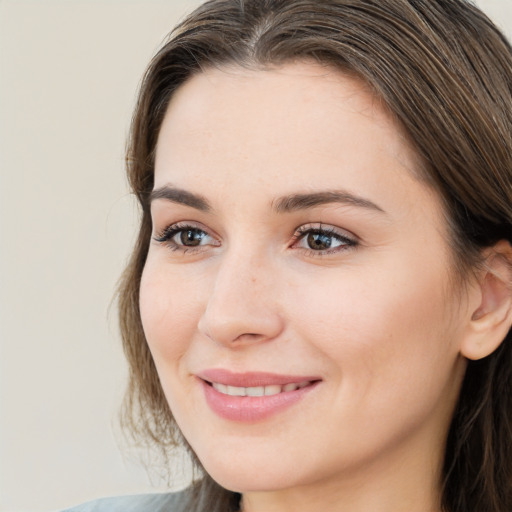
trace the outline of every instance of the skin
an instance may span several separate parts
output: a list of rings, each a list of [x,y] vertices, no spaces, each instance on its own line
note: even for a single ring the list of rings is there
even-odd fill
[[[301,62],[265,70],[211,69],[194,76],[174,94],[162,126],[156,151],[155,190],[172,186],[202,197],[211,207],[206,210],[161,197],[151,201],[154,232],[141,282],[140,303],[143,326],[167,399],[180,428],[208,472],[224,487],[243,493],[244,512],[324,511],[365,512],[439,512],[440,469],[448,427],[466,365],[461,353],[478,296],[472,285],[462,290],[453,285],[453,266],[440,199],[420,178],[417,158],[400,129],[381,105],[360,81],[315,63]],[[262,421],[242,423],[219,418],[208,406],[196,374],[210,368],[319,376],[323,381],[296,405]],[[322,191],[344,191],[373,203],[333,202],[291,211],[275,211],[279,197]],[[197,247],[183,247],[179,234],[168,241],[155,241],[174,223],[193,226],[203,237]],[[327,251],[312,250],[297,228],[312,229],[321,226],[336,232]],[[339,235],[350,238],[351,244],[335,237]]]

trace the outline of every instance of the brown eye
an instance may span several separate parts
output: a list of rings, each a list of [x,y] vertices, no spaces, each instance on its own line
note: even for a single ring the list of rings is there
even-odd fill
[[[180,244],[184,246],[193,247],[200,245],[206,234],[204,231],[197,229],[190,229],[186,230],[183,230],[177,234]]]
[[[307,236],[307,244],[310,249],[315,250],[326,250],[330,248],[332,244],[333,236],[329,234],[325,233],[314,232],[310,232]]]
[[[327,255],[342,250],[351,248],[357,245],[357,240],[345,234],[345,232],[333,227],[313,227],[310,225],[300,227],[294,237],[296,241],[293,247],[307,250],[311,253],[316,253],[319,255]]]
[[[204,230],[198,227],[191,225],[178,223],[167,227],[160,235],[155,237],[155,241],[163,244],[174,250],[180,250],[185,251],[189,249],[195,249],[199,250],[206,246],[218,246],[219,242]]]

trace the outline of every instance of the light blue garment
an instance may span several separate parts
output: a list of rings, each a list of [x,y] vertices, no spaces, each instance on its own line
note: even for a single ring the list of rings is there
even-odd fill
[[[150,494],[104,498],[92,501],[67,509],[61,512],[179,512],[185,498],[185,493],[181,493],[161,494]]]

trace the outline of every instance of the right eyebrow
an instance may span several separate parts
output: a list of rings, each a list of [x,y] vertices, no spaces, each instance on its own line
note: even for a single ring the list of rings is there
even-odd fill
[[[352,194],[346,191],[330,190],[316,192],[295,194],[281,197],[273,201],[274,208],[278,213],[287,212],[291,212],[299,210],[303,210],[331,203],[337,203],[354,206],[383,213],[387,213],[379,206],[368,199]]]
[[[211,210],[210,203],[202,196],[177,188],[167,185],[166,185],[152,191],[149,198],[150,203],[158,199],[164,199],[179,204],[185,205],[206,212]]]

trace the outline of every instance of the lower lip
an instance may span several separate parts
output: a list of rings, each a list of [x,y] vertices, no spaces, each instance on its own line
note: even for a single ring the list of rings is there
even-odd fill
[[[303,388],[292,391],[284,392],[275,395],[255,397],[247,396],[233,396],[224,394],[218,391],[205,381],[201,380],[205,395],[206,401],[210,408],[220,417],[231,421],[244,422],[257,422],[268,418],[288,408],[297,403],[307,395],[311,391],[316,388],[319,382],[315,382]]]

